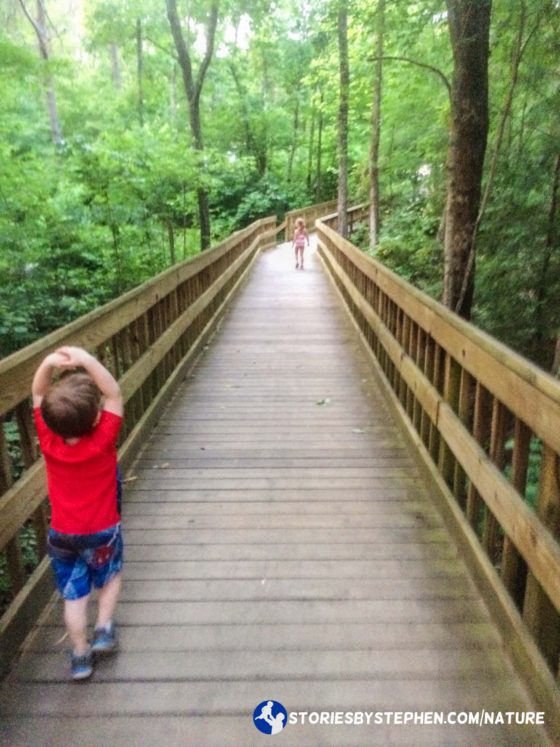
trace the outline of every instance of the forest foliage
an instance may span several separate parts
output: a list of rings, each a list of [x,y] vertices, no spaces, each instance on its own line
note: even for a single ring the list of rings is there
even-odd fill
[[[257,218],[336,197],[338,160],[339,54],[336,29],[341,2],[346,9],[349,64],[348,175],[350,202],[368,199],[378,3],[371,0],[202,0],[176,2],[195,74],[205,54],[205,34],[212,7],[217,6],[216,38],[199,101],[204,149],[194,148],[187,101],[164,0],[5,0],[0,11],[0,276],[0,358],[139,283],[168,266],[200,250],[198,197],[202,189],[208,196],[212,242]],[[548,369],[551,365],[560,326],[560,253],[556,202],[560,156],[560,5],[558,0],[493,0],[490,35],[489,82],[490,128],[484,178],[496,153],[495,175],[478,236],[473,321]],[[379,151],[380,231],[375,256],[436,298],[441,297],[443,265],[441,226],[445,202],[450,103],[446,81],[452,79],[453,65],[445,0],[387,0],[384,4],[383,79]],[[369,252],[367,231],[352,238]],[[47,47],[39,48],[40,31]]]

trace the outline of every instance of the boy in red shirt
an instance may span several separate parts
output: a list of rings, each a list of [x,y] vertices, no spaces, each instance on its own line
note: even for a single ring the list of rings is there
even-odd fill
[[[72,677],[77,680],[89,678],[93,670],[93,654],[112,651],[117,647],[113,614],[120,592],[122,577],[123,546],[117,502],[117,438],[122,423],[123,402],[118,383],[104,366],[86,351],[76,347],[63,347],[47,356],[36,371],[32,386],[34,413],[39,443],[45,459],[49,496],[52,512],[48,541],[48,551],[58,587],[64,599],[64,619],[73,648],[71,657]],[[99,589],[98,615],[91,647],[87,637],[87,607],[92,587]],[[53,382],[54,369],[62,369],[62,375]]]

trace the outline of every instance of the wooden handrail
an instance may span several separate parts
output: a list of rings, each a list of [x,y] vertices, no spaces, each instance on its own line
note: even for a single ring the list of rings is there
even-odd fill
[[[0,676],[34,620],[29,610],[44,601],[47,588],[45,554],[48,521],[45,470],[37,448],[30,403],[31,381],[38,364],[47,353],[64,344],[80,345],[95,353],[119,380],[127,406],[121,436],[119,457],[127,466],[157,414],[155,407],[163,402],[180,378],[179,374],[199,350],[229,298],[262,247],[275,235],[276,219],[272,217],[259,220],[196,257],[175,265],[144,284],[0,361],[0,548],[9,577],[14,601],[0,620]],[[36,570],[30,580],[22,558],[20,535],[22,528],[33,525],[37,540]],[[6,435],[8,426],[11,437],[9,443]]]
[[[411,437],[442,490],[449,497],[454,515],[460,516],[488,570],[493,595],[508,600],[507,625],[516,626],[517,643],[529,632],[554,675],[559,671],[560,642],[560,382],[452,312],[346,241],[336,231],[336,214],[316,221],[319,252],[367,345]],[[535,508],[527,500],[530,467],[532,488],[538,492]]]

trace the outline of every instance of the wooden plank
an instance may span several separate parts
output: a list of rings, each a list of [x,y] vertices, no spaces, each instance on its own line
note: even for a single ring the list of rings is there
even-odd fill
[[[142,544],[148,541],[150,545],[164,544],[179,545],[189,542],[195,544],[206,544],[210,543],[230,545],[264,544],[268,542],[272,545],[278,543],[284,545],[296,545],[311,540],[311,533],[314,542],[329,544],[342,544],[353,541],[357,543],[372,543],[384,541],[403,544],[413,541],[430,545],[444,543],[446,539],[445,533],[440,529],[425,529],[421,528],[407,529],[402,528],[366,529],[315,529],[311,532],[304,529],[291,528],[281,532],[248,528],[227,530],[228,529],[210,530],[192,528],[187,530],[161,530],[147,535],[147,530],[128,530],[128,544]]]
[[[505,675],[478,681],[476,688],[465,688],[465,678],[436,678],[375,680],[370,678],[351,680],[340,678],[329,680],[312,679],[282,682],[275,679],[263,679],[256,683],[239,681],[217,690],[213,682],[137,682],[125,683],[126,697],[122,697],[123,683],[115,682],[103,683],[89,682],[87,688],[74,687],[70,689],[66,683],[54,683],[47,688],[24,683],[12,684],[5,710],[6,717],[29,713],[29,702],[35,701],[37,716],[67,716],[79,706],[81,717],[96,717],[100,725],[104,720],[126,717],[168,715],[196,716],[201,713],[238,713],[248,719],[254,735],[248,705],[258,704],[257,693],[274,691],[281,702],[298,704],[302,709],[309,709],[308,704],[316,704],[312,710],[371,709],[372,701],[376,710],[412,710],[416,709],[433,710],[435,702],[443,710],[477,708],[483,702],[489,710],[523,710],[527,708],[522,693],[508,687],[509,678]]]
[[[238,561],[231,563],[220,561],[209,562],[205,561],[163,561],[152,563],[139,561],[127,563],[127,580],[166,579],[251,579],[261,581],[264,577],[268,580],[275,579],[373,579],[431,579],[446,578],[456,580],[464,572],[459,562],[448,559],[433,558],[420,566],[415,561],[403,560],[368,561],[364,560],[341,560],[319,561],[310,559],[305,561],[281,560],[265,562],[249,561]]]
[[[445,651],[435,658],[433,650],[402,653],[397,650],[385,650],[382,657],[375,648],[367,650],[313,651],[276,650],[263,652],[250,651],[158,652],[130,652],[114,657],[96,670],[96,684],[113,682],[126,679],[127,683],[179,681],[197,682],[212,681],[232,682],[249,681],[255,679],[255,664],[258,663],[260,676],[267,680],[284,680],[303,681],[312,677],[317,680],[380,679],[400,680],[420,678],[434,680],[441,677],[451,680],[461,677],[476,678],[483,674],[488,679],[503,676],[503,660],[498,650],[487,649],[484,656],[474,656],[472,649],[465,652]],[[33,663],[25,661],[17,672],[17,682],[50,683],[65,681],[67,663],[56,653],[52,654],[35,654]]]
[[[470,586],[461,586],[456,578],[438,577],[434,579],[425,576],[421,584],[415,579],[361,579],[357,581],[331,579],[308,579],[300,577],[296,583],[291,579],[276,579],[272,581],[265,577],[249,580],[239,579],[213,580],[154,579],[128,580],[123,589],[122,602],[185,602],[210,601],[214,602],[231,600],[251,602],[265,600],[273,601],[326,600],[417,600],[450,600],[473,599],[476,591]]]
[[[229,651],[282,650],[287,639],[294,649],[311,651],[324,650],[350,650],[374,648],[379,651],[396,649],[401,651],[418,649],[429,650],[477,650],[483,652],[499,647],[499,638],[490,622],[430,624],[396,622],[388,626],[381,623],[347,623],[343,626],[332,624],[303,626],[293,622],[287,624],[282,637],[277,636],[278,628],[274,623],[236,626],[225,624],[212,627],[201,625],[174,626],[170,625],[151,626],[150,635],[146,636],[142,626],[130,626],[126,628],[120,642],[121,650],[126,652],[193,651],[225,650]],[[37,629],[26,650],[51,653],[64,632],[64,628],[51,620]]]
[[[417,560],[425,563],[425,558],[451,560],[456,559],[456,551],[445,543],[400,542],[387,540],[383,542],[330,543],[308,542],[303,545],[296,543],[283,543],[223,544],[216,543],[209,545],[187,542],[173,547],[173,556],[179,562],[201,559],[206,562],[225,561],[233,562],[242,561],[282,561],[287,559],[323,561],[340,560],[388,560],[397,556],[404,560]],[[127,540],[127,559],[131,561],[149,560],[155,562],[167,561],[169,557],[169,549],[163,545],[141,543],[135,544]]]
[[[199,516],[190,512],[183,515],[174,513],[166,515],[162,507],[162,513],[149,519],[149,529],[145,529],[147,520],[145,514],[135,517],[128,514],[127,528],[149,531],[158,530],[193,529],[246,529],[248,512],[237,514],[214,514]],[[251,523],[253,529],[319,529],[340,528],[340,512],[328,514],[300,514],[295,511],[276,514],[268,511],[265,504],[262,516],[256,516]],[[440,525],[436,515],[432,514],[429,518],[419,512],[407,514],[402,509],[398,513],[376,514],[361,513],[353,514],[346,513],[344,519],[345,526],[366,529],[388,528],[395,529],[421,527],[435,528]],[[253,512],[258,511],[259,506],[252,505]]]
[[[358,497],[350,497],[346,500],[333,500],[323,496],[316,500],[299,501],[293,496],[282,495],[281,500],[274,501],[271,497],[265,497],[258,493],[253,501],[243,495],[242,500],[233,501],[209,500],[194,501],[187,498],[188,493],[184,492],[174,501],[169,499],[169,492],[166,499],[158,494],[158,500],[149,502],[136,501],[127,487],[127,521],[133,521],[135,517],[145,517],[153,514],[163,518],[174,517],[198,517],[210,521],[222,516],[231,518],[246,515],[253,516],[260,512],[270,517],[289,516],[299,518],[314,516],[332,517],[344,514],[344,518],[361,517],[383,520],[387,517],[396,514],[402,517],[435,522],[437,514],[429,503],[404,495],[401,500],[395,498],[380,500],[368,493],[361,501]]]

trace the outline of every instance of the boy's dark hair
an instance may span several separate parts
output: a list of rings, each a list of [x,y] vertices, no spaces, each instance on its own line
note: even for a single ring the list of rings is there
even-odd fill
[[[93,380],[87,373],[77,372],[67,372],[48,390],[41,403],[41,412],[46,425],[54,432],[64,438],[70,438],[79,437],[91,431],[94,425],[100,409],[101,399],[101,392]]]

